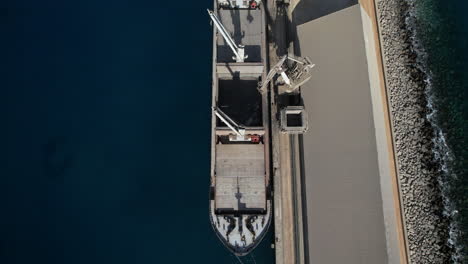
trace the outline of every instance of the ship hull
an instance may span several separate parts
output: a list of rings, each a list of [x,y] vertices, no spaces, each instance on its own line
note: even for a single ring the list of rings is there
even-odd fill
[[[244,45],[247,58],[242,62],[236,61],[234,54],[214,25],[213,28],[213,59],[212,108],[220,110],[245,129],[242,139],[228,126],[213,113],[212,118],[211,157],[211,173],[209,211],[210,222],[217,236],[228,249],[236,255],[241,256],[248,254],[262,241],[268,231],[271,222],[273,205],[271,199],[270,162],[269,101],[268,103],[269,90],[262,91],[258,89],[258,83],[265,78],[268,71],[267,64],[265,13],[261,4],[248,8],[241,8],[220,6],[218,1],[214,1],[214,12],[236,43]]]

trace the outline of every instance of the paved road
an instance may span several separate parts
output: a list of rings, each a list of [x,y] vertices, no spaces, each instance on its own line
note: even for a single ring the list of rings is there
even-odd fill
[[[290,155],[294,150],[294,142],[289,135],[280,133],[277,121],[277,114],[278,106],[274,95],[271,101],[272,135],[273,150],[272,154],[274,170],[273,175],[274,182],[275,220],[275,229],[276,263],[280,264],[293,263],[300,263],[303,258],[302,233],[302,225],[297,225],[302,219],[299,209],[301,205],[297,200],[295,189],[295,172],[294,168],[298,160]],[[286,54],[288,49],[287,35],[288,21],[286,8],[278,7],[275,0],[268,0],[268,16],[267,16],[269,32],[269,53],[270,65],[275,65],[280,57]],[[273,87],[273,91],[277,91],[279,87]]]
[[[319,18],[325,16],[352,6],[357,4],[359,0],[303,0],[299,1],[293,0],[294,9],[292,14],[295,24],[299,25]]]
[[[330,264],[341,263],[353,264],[358,263],[387,263],[387,252],[375,132],[370,88],[360,8],[358,4],[300,25],[297,29],[301,55],[309,56],[317,66],[313,78],[301,89],[309,117],[309,131],[304,136],[304,159],[308,241],[309,257],[310,263]]]

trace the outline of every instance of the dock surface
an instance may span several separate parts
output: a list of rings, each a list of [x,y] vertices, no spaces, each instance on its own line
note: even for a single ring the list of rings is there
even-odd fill
[[[310,129],[304,136],[305,185],[307,202],[307,217],[310,263],[387,263],[387,255],[377,151],[370,89],[360,7],[356,5],[297,27],[302,55],[309,56],[317,66],[314,76],[301,90],[309,116]]]
[[[394,166],[391,133],[390,133],[385,90],[378,38],[372,0],[359,1],[347,0],[326,1],[326,0],[291,1],[289,17],[292,21],[289,50],[300,56],[308,56],[316,66],[312,79],[300,89],[309,118],[309,130],[305,135],[278,136],[277,143],[279,165],[275,185],[275,211],[275,221],[279,219],[280,224],[275,223],[277,254],[277,263],[407,263],[404,231],[401,217],[397,179]],[[284,51],[276,38],[274,48],[270,48],[270,60],[274,62],[274,57]],[[272,20],[273,29],[282,27],[278,21]],[[275,37],[281,36],[275,31]],[[273,138],[275,133],[273,125]]]

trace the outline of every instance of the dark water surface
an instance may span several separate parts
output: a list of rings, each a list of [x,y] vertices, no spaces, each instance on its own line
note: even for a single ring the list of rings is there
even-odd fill
[[[429,107],[432,111],[428,117],[435,129],[434,141],[436,146],[434,150],[435,156],[441,167],[442,176],[440,181],[445,200],[445,215],[451,219],[450,236],[448,243],[454,247],[453,263],[468,263],[468,0],[407,0],[413,4],[412,12],[414,16],[413,26],[416,31],[416,41],[421,65],[427,76],[427,94]]]
[[[1,102],[3,113],[1,132],[3,162],[0,171],[0,263],[47,263],[240,263],[217,239],[209,224],[208,201],[210,150],[211,29],[206,9],[212,6],[212,1],[90,1],[31,0],[27,1],[2,1],[0,10],[1,28]],[[250,256],[241,259],[245,263],[273,263],[272,234]]]

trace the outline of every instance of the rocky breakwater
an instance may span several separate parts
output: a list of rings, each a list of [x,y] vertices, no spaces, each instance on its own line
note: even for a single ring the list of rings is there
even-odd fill
[[[414,48],[415,43],[407,23],[409,7],[407,2],[402,0],[382,0],[377,2],[382,40],[387,82],[392,116],[396,155],[403,199],[403,205],[406,224],[410,259],[411,263],[450,263],[450,248],[447,243],[449,236],[448,220],[443,216],[443,201],[437,179],[439,171],[434,159],[432,142],[433,130],[426,117],[428,113],[425,91],[425,76],[418,66],[417,62],[418,56]]]

